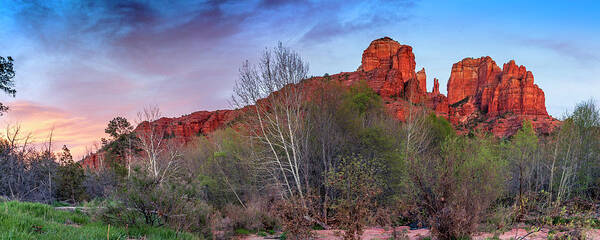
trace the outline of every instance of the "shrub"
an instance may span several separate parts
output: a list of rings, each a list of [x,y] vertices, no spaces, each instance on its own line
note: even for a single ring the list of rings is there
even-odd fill
[[[339,221],[339,228],[345,230],[344,239],[360,239],[364,229],[371,214],[371,209],[377,208],[376,197],[382,192],[377,174],[378,165],[376,160],[372,160],[368,161],[360,157],[356,156],[355,157],[343,158],[338,169],[329,173],[328,183],[337,191],[337,198],[333,207],[337,221]]]
[[[115,203],[108,205],[103,215],[103,219],[107,222],[113,222],[113,224],[126,225],[137,225],[144,224],[152,226],[161,226],[166,225],[174,229],[178,232],[185,231],[200,233],[206,235],[210,234],[208,226],[212,208],[199,198],[193,184],[179,181],[166,181],[160,182],[155,178],[136,168],[130,178],[125,185],[114,194],[116,199]],[[141,223],[139,219],[143,220]]]
[[[109,197],[118,187],[120,183],[120,180],[116,173],[109,168],[104,169],[92,170],[85,171],[85,178],[82,184],[85,189],[86,194],[92,199],[98,198],[103,199]]]
[[[424,214],[423,216],[431,226],[432,234],[439,239],[453,239],[467,237],[475,231],[483,213],[500,194],[504,177],[504,162],[497,157],[495,145],[487,139],[471,139],[464,137],[448,137],[442,147],[439,155],[423,156],[414,156],[413,160],[409,161],[407,170],[410,184],[407,190],[414,205],[418,206]]]
[[[28,151],[22,152],[14,148],[4,140],[0,140],[0,196],[5,196],[10,199],[24,201],[31,201],[49,203],[55,201],[56,185],[54,178],[56,175],[58,165],[54,154],[46,151]]]
[[[286,239],[310,239],[312,235],[311,231],[314,223],[310,220],[309,216],[314,215],[310,212],[315,209],[304,206],[309,198],[306,199],[293,198],[287,199],[276,201],[272,210],[274,215],[278,217],[285,233]]]
[[[256,232],[262,230],[270,230],[274,229],[277,225],[277,220],[269,214],[267,209],[266,202],[256,201],[251,201],[253,202],[246,203],[244,207],[240,206],[237,204],[229,204],[223,208],[224,217],[230,219],[231,223],[232,230],[239,229],[245,229]]]
[[[111,200],[107,200],[98,204],[102,207],[96,208],[91,208],[96,210],[91,214],[97,218],[108,224],[115,226],[137,226],[138,213],[133,209],[126,207],[126,205],[118,201]]]

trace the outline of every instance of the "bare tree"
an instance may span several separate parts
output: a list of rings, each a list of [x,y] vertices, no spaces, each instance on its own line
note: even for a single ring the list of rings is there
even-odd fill
[[[165,135],[165,129],[162,128],[157,121],[161,118],[160,108],[153,106],[155,107],[148,107],[138,113],[138,126],[140,130],[137,133],[144,157],[142,159],[146,166],[148,171],[152,176],[160,181],[163,179],[168,178],[177,169],[177,161],[181,156],[178,144],[167,139]]]
[[[570,114],[566,114],[563,122],[553,140],[552,147],[548,154],[547,167],[549,171],[548,186],[549,191],[548,204],[552,203],[556,206],[560,206],[563,201],[567,200],[575,194],[580,197],[594,197],[598,195],[598,176],[598,164],[600,144],[598,140],[600,125],[600,110],[593,99],[578,104],[574,112]]]
[[[402,126],[402,133],[404,146],[404,150],[409,160],[413,160],[412,156],[417,155],[422,155],[429,148],[433,141],[433,136],[431,131],[430,131],[426,116],[427,113],[425,109],[416,107],[409,103],[408,106],[408,117],[407,115],[406,120]]]
[[[31,134],[24,134],[21,128],[18,124],[14,125],[9,124],[0,140],[0,196],[6,196],[12,199],[30,201],[50,202],[54,199],[55,187],[53,180],[55,173],[57,164],[54,155],[44,147],[39,150],[30,145]]]
[[[19,144],[21,144],[20,148],[22,153],[25,152],[32,137],[32,133],[27,133],[23,135],[21,127],[21,125],[19,124],[11,125],[13,124],[8,124],[6,125],[5,134],[5,139],[6,139],[10,149],[16,149]]]
[[[285,47],[280,42],[277,47],[265,50],[257,66],[249,64],[247,60],[240,69],[240,77],[234,88],[233,104],[239,108],[252,105],[249,117],[249,126],[256,131],[250,131],[261,147],[268,149],[268,153],[262,155],[261,157],[266,169],[276,183],[282,185],[287,191],[287,196],[291,197],[297,194],[300,198],[304,197],[303,183],[301,177],[302,168],[305,157],[303,153],[304,140],[308,137],[307,125],[304,118],[305,98],[303,86],[299,83],[307,77],[308,66],[297,53]]]

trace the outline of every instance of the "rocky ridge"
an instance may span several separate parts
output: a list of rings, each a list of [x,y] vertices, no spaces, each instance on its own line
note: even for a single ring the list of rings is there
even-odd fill
[[[344,86],[349,86],[361,80],[366,80],[367,85],[382,97],[388,111],[402,121],[406,120],[407,111],[415,106],[424,106],[436,114],[449,120],[458,132],[464,134],[474,131],[489,132],[498,137],[508,137],[514,134],[521,126],[523,120],[531,121],[537,134],[549,134],[560,124],[558,120],[548,115],[546,110],[544,93],[534,82],[533,74],[523,66],[519,66],[512,60],[500,67],[489,56],[477,58],[466,58],[454,64],[447,84],[448,96],[439,93],[439,80],[434,78],[431,92],[426,92],[427,76],[424,68],[416,72],[415,56],[411,46],[401,44],[387,36],[373,41],[363,53],[361,64],[356,71],[336,74],[326,77],[330,81],[337,81]],[[206,135],[227,125],[237,117],[244,109],[235,110],[201,111],[176,118],[162,118],[156,121],[163,134],[183,144],[191,141],[195,136]],[[98,161],[95,153],[82,160],[84,166],[97,167]],[[316,77],[304,80],[301,84],[309,84],[316,81],[323,81],[324,77]],[[144,131],[145,127],[142,123],[135,131]]]

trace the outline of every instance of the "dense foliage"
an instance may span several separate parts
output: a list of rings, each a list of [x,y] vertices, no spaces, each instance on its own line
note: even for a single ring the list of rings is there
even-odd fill
[[[14,60],[11,56],[5,57],[0,56],[0,90],[14,97],[16,95],[16,91],[14,81],[15,74],[14,67]],[[9,109],[5,104],[0,103],[0,116]]]

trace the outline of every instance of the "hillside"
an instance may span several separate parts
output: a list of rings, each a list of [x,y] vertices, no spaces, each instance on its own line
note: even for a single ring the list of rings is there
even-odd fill
[[[533,74],[523,66],[519,66],[513,59],[500,68],[490,56],[475,58],[466,58],[454,64],[447,85],[447,96],[439,92],[439,79],[434,78],[430,93],[427,89],[427,75],[424,68],[416,72],[415,56],[411,46],[403,45],[387,36],[373,41],[363,52],[361,64],[355,72],[343,72],[329,76],[315,77],[304,80],[301,84],[309,85],[325,81],[335,81],[346,87],[364,80],[384,101],[387,111],[401,121],[405,121],[410,107],[424,107],[449,120],[457,132],[464,134],[474,131],[488,132],[502,138],[511,136],[517,132],[524,120],[530,120],[537,134],[544,135],[550,134],[561,122],[549,115],[546,110],[544,92],[534,81]],[[187,143],[197,136],[206,135],[227,125],[248,108],[243,109],[208,111],[200,111],[174,118],[162,118],[156,121],[158,128],[164,131],[164,136],[168,136],[180,143]],[[98,164],[97,154],[92,154],[81,161],[84,166],[96,168]],[[146,127],[143,123],[134,131],[145,131]]]

